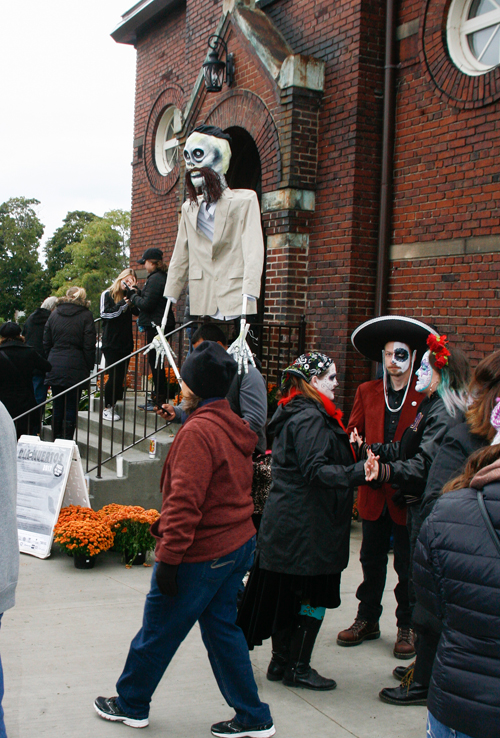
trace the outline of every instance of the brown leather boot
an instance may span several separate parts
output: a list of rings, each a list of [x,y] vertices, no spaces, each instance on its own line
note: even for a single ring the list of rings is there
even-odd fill
[[[394,648],[393,653],[396,658],[404,660],[407,659],[412,659],[415,657],[414,634],[413,630],[410,628],[398,628],[397,637]]]
[[[376,623],[369,623],[365,620],[356,618],[354,622],[349,628],[338,633],[337,640],[337,644],[341,646],[347,647],[359,645],[365,640],[372,640],[380,638],[380,631],[378,622]]]

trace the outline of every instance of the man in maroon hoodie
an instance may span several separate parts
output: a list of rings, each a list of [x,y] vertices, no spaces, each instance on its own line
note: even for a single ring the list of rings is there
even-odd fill
[[[234,413],[225,397],[237,368],[236,362],[215,342],[203,342],[185,361],[181,370],[184,403],[188,418],[177,434],[164,465],[161,482],[163,497],[161,516],[151,530],[157,540],[155,564],[150,591],[146,598],[142,627],[132,642],[124,669],[117,683],[118,696],[110,698],[98,697],[93,705],[102,718],[139,728],[147,726],[151,697],[175,653],[194,625],[198,621],[214,674],[224,698],[236,713],[235,718],[211,726],[214,736],[269,738],[275,731],[268,705],[260,701],[244,636],[236,621],[236,597],[242,578],[251,565],[255,544],[255,530],[251,518],[253,511],[251,488],[253,471],[252,454],[257,438],[246,422]]]

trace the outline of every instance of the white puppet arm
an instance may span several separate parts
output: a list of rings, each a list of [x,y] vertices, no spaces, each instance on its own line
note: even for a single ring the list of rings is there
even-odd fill
[[[156,367],[159,362],[164,363],[164,359],[166,358],[176,377],[178,383],[181,388],[182,380],[180,376],[179,370],[175,362],[175,355],[168,342],[166,339],[164,332],[172,302],[176,302],[175,298],[167,298],[167,302],[161,325],[159,326],[152,324],[157,329],[157,335],[149,345],[144,353],[147,354],[150,350],[155,350],[157,354]]]
[[[241,374],[244,367],[245,373],[248,373],[248,366],[249,360],[254,367],[256,366],[253,355],[246,341],[246,337],[250,327],[246,321],[246,317],[249,297],[252,299],[249,295],[243,293],[243,298],[240,325],[240,332],[238,337],[233,343],[228,350],[228,353],[234,357],[238,363],[238,374]]]

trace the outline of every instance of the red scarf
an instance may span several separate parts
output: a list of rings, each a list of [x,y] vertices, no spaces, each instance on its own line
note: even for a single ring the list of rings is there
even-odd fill
[[[319,396],[324,408],[330,417],[334,418],[339,424],[343,430],[347,433],[347,430],[342,422],[343,412],[339,409],[336,406],[332,401],[321,393],[319,393]],[[295,387],[291,387],[287,396],[278,401],[278,405],[286,406],[295,396],[304,394]],[[356,455],[351,445],[351,450],[356,461]]]

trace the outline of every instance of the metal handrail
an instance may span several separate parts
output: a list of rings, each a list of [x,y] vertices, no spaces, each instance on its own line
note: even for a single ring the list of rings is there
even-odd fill
[[[104,388],[100,386],[99,397],[99,416],[97,458],[97,462],[94,466],[90,466],[88,452],[86,458],[86,472],[88,473],[97,469],[97,478],[102,478],[101,472],[103,464],[167,427],[170,423],[159,426],[158,421],[159,417],[156,415],[154,431],[147,433],[147,414],[145,411],[144,426],[144,432],[142,436],[136,439],[136,424],[137,402],[134,403],[134,415],[132,435],[134,439],[133,443],[125,446],[124,442],[126,417],[123,412],[122,442],[121,447],[117,452],[113,454],[115,420],[111,420],[111,439],[109,456],[103,460],[103,431]],[[25,417],[39,414],[41,419],[45,407],[76,389],[88,387],[88,393],[81,399],[89,401],[87,429],[87,449],[89,448],[90,434],[90,398],[97,390],[97,383],[105,374],[109,374],[112,369],[144,353],[145,346],[141,346],[127,356],[92,374],[87,378],[75,384],[25,412],[15,417],[14,423]],[[190,321],[167,333],[166,337],[170,339],[194,324],[194,321]],[[137,365],[134,391],[137,399]],[[145,404],[148,404],[148,389],[146,385]],[[64,405],[64,418],[66,417],[67,399]],[[76,423],[76,441],[78,441],[78,423]],[[158,365],[158,373],[164,369]],[[124,406],[126,395],[126,387],[124,393]],[[92,383],[96,385],[92,392]],[[65,419],[62,426],[66,425]]]
[[[143,362],[143,372],[139,371],[139,356],[144,354],[144,345],[110,365],[93,373],[87,378],[64,390],[56,395],[14,418],[15,422],[27,417],[39,415],[40,428],[46,407],[59,398],[66,396],[75,390],[87,390],[78,403],[87,401],[86,456],[86,474],[97,469],[97,479],[102,478],[102,466],[116,457],[167,427],[170,423],[159,425],[160,418],[156,415],[153,431],[148,428],[148,413],[144,412],[144,425],[141,432],[137,432],[137,399],[139,383],[143,382],[144,376],[149,376],[149,367],[144,372],[145,356]],[[262,371],[268,385],[272,378],[278,385],[282,369],[305,350],[305,316],[297,323],[252,323],[249,340],[259,359],[263,362]],[[126,430],[126,412],[127,386],[124,387],[123,400],[123,417],[118,421],[111,420],[109,446],[109,454],[105,455],[103,445],[104,375],[109,374],[108,381],[116,382],[116,373],[110,374],[112,370],[127,361],[127,366],[135,358],[133,420]],[[99,389],[99,396],[97,442],[97,462],[92,467],[90,463],[90,427],[91,399]],[[177,327],[165,336],[173,343],[172,339],[178,337],[180,360],[186,347],[184,341],[184,330],[199,323],[192,320]],[[67,397],[64,404],[63,429],[66,430]],[[76,407],[76,441],[78,441],[78,419],[82,415]],[[121,423],[121,442],[115,438],[115,428],[119,428]],[[146,381],[145,392],[145,405],[149,400],[149,389]],[[131,443],[124,444],[126,433],[131,435]],[[170,394],[170,384],[167,382],[167,402]],[[163,368],[159,366],[156,370],[158,377]],[[115,391],[114,383],[111,390],[114,397]],[[136,342],[139,337],[136,330]],[[100,317],[93,322],[100,322]],[[28,417],[28,433],[30,421]]]

